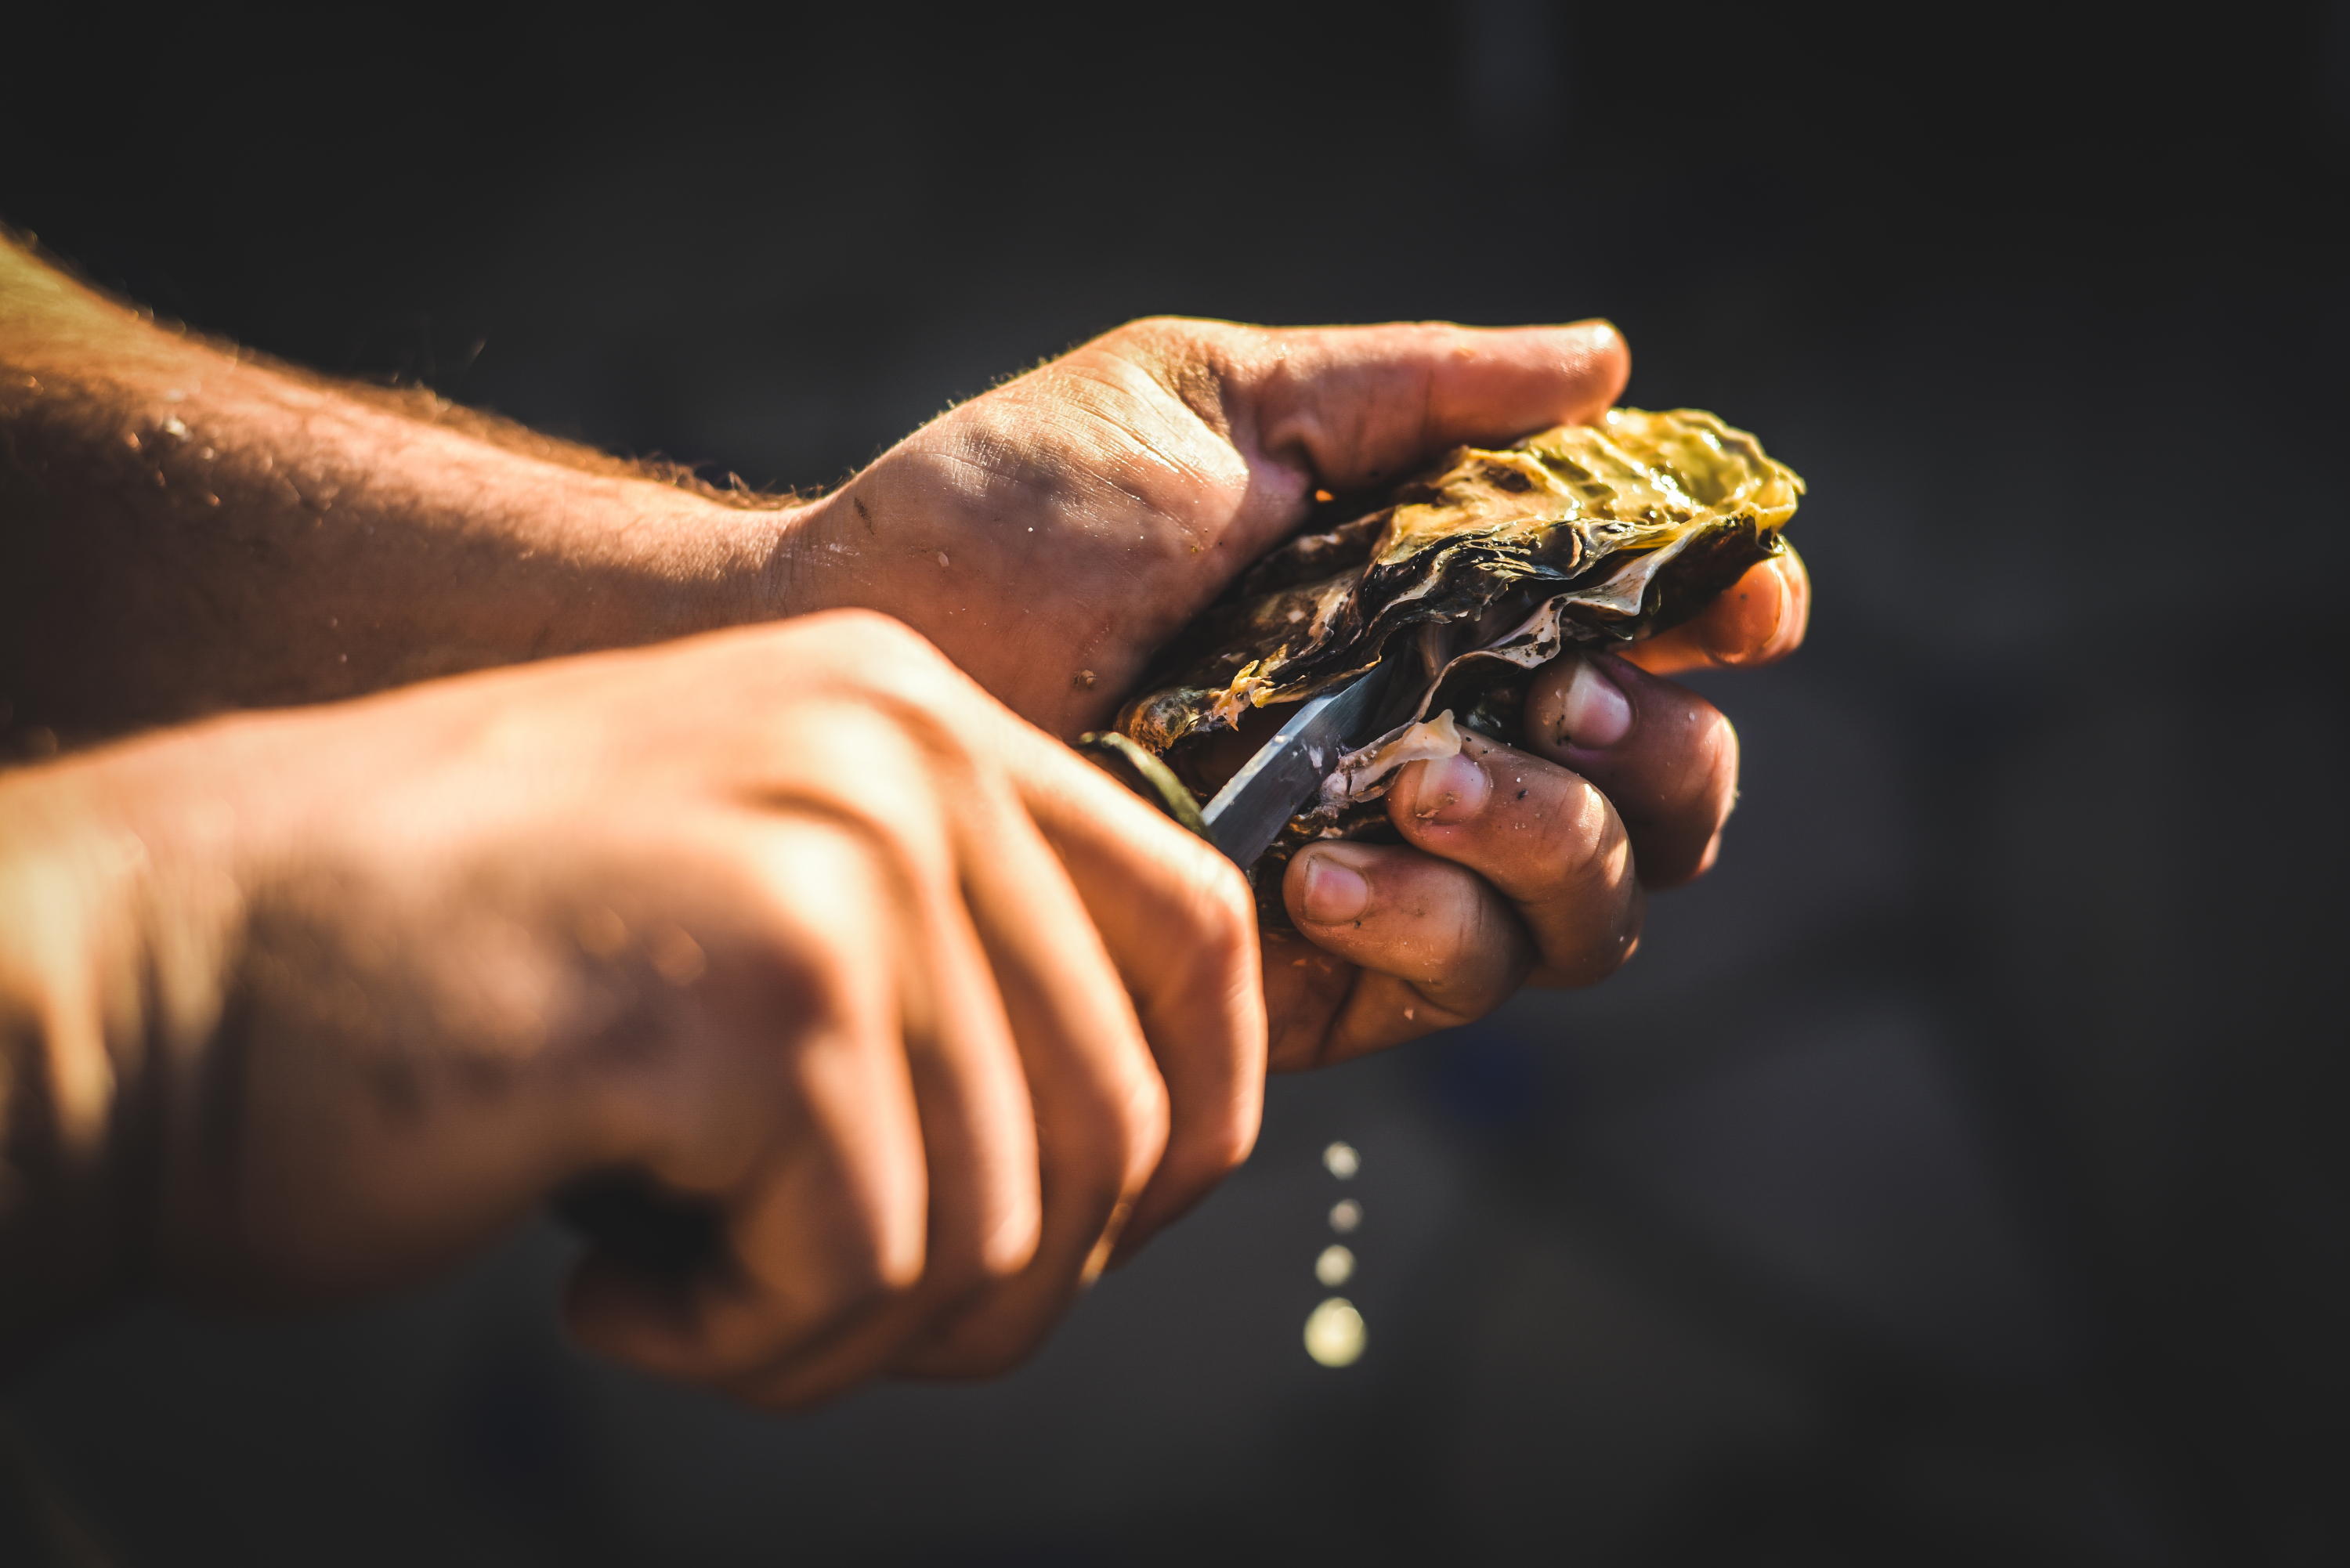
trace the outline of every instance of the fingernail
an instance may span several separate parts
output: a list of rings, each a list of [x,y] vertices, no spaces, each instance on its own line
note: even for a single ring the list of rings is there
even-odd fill
[[[1580,660],[1561,701],[1561,741],[1576,746],[1597,748],[1613,745],[1627,734],[1632,724],[1632,709],[1625,694],[1598,671],[1596,660],[1587,658]]]
[[[1322,852],[1308,856],[1300,903],[1305,919],[1316,924],[1336,924],[1357,919],[1368,906],[1371,892],[1367,879],[1352,867],[1344,864],[1333,853]]]
[[[1450,824],[1465,821],[1481,812],[1490,795],[1490,779],[1484,769],[1465,753],[1425,762],[1418,774],[1408,805],[1410,815],[1421,821]]]

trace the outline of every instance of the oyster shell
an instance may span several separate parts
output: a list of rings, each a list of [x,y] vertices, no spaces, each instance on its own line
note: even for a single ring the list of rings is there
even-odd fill
[[[1374,749],[1409,760],[1445,740],[1406,732],[1449,711],[1463,725],[1508,742],[1516,739],[1516,708],[1530,670],[1573,645],[1630,642],[1684,620],[1756,563],[1782,550],[1779,535],[1804,489],[1799,476],[1765,454],[1754,438],[1704,411],[1616,409],[1596,425],[1555,427],[1502,450],[1461,448],[1378,511],[1294,538],[1259,562],[1172,644],[1118,722],[1119,732],[1168,764],[1203,801],[1214,787],[1211,738],[1239,730],[1256,710],[1300,701],[1389,659],[1409,659],[1409,716],[1394,731],[1342,759],[1322,800],[1292,822],[1288,841],[1367,826],[1360,804],[1375,797],[1396,765],[1372,766]]]

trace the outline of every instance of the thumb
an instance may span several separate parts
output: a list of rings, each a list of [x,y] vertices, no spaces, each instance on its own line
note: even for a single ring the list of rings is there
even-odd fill
[[[1500,444],[1541,428],[1594,419],[1619,397],[1629,375],[1628,349],[1611,323],[1596,320],[1563,326],[1481,328],[1439,323],[1274,330],[1263,334],[1263,352],[1236,354],[1226,381],[1243,417],[1233,421],[1236,434],[1253,431],[1264,455],[1334,490],[1358,489],[1399,479],[1456,444]]]

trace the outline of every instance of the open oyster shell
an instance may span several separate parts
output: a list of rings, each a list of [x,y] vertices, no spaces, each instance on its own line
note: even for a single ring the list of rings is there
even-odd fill
[[[1397,730],[1342,759],[1321,801],[1293,821],[1286,840],[1360,830],[1392,770],[1457,733],[1440,715],[1506,742],[1516,739],[1516,708],[1529,671],[1571,645],[1630,642],[1680,622],[1781,545],[1778,535],[1804,489],[1800,477],[1765,454],[1754,438],[1704,411],[1616,409],[1596,425],[1556,427],[1502,450],[1456,449],[1439,468],[1402,487],[1389,505],[1336,526],[1299,535],[1259,562],[1172,644],[1119,719],[1118,731],[1168,764],[1203,801],[1212,790],[1212,738],[1242,727],[1255,710],[1302,701],[1389,659],[1410,661],[1399,674],[1406,707]]]

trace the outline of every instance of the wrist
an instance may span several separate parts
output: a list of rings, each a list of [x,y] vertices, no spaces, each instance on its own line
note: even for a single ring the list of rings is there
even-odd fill
[[[769,512],[761,566],[754,577],[758,620],[778,620],[838,607],[874,607],[872,584],[881,575],[862,549],[854,530],[843,530],[842,518],[854,525],[857,515],[846,509],[847,490],[837,490]]]
[[[675,545],[670,570],[685,587],[687,599],[670,629],[639,642],[779,620],[814,608],[805,590],[807,523],[823,510],[824,501],[710,492],[697,484],[661,485],[647,481],[668,493],[671,499],[654,509],[657,525],[668,530]]]

